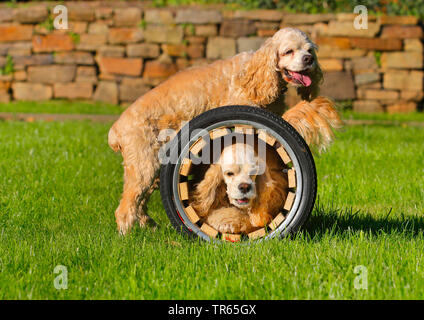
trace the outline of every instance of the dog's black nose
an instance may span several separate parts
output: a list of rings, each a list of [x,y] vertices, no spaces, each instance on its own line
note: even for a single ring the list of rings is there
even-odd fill
[[[307,54],[309,55],[304,55],[302,59],[304,64],[307,64],[308,65],[312,63],[314,59],[313,55]]]
[[[239,184],[238,188],[242,193],[246,193],[250,191],[251,189],[251,184],[246,183],[242,183],[240,184]]]

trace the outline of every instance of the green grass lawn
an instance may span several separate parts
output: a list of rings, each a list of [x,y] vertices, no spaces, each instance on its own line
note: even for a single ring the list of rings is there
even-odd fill
[[[108,124],[81,122],[48,123],[0,122],[0,299],[278,299],[424,299],[424,168],[424,128],[392,126],[347,127],[328,152],[316,158],[319,181],[318,203],[304,230],[293,239],[276,240],[252,245],[229,244],[215,245],[186,239],[171,228],[162,206],[159,193],[154,194],[149,204],[149,212],[162,227],[154,232],[137,228],[129,236],[121,237],[116,232],[113,212],[118,203],[122,186],[121,157],[110,150],[107,143]],[[68,273],[68,290],[56,290],[54,285],[56,265],[66,266]],[[355,267],[361,265],[367,268],[368,289],[354,289]]]
[[[82,101],[56,100],[50,100],[42,102],[20,101],[14,101],[7,103],[0,103],[0,112],[23,113],[43,113],[76,114],[120,114],[125,108],[116,105],[108,104],[102,102]]]

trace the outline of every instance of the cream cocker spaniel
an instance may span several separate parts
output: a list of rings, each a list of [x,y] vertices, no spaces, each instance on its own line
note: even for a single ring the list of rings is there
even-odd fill
[[[288,185],[286,175],[283,171],[284,167],[275,152],[267,148],[266,153],[262,159],[251,145],[242,143],[237,143],[224,148],[216,164],[212,164],[206,172],[202,181],[196,186],[191,204],[201,219],[222,233],[248,233],[271,222],[275,216],[283,206],[286,198]]]

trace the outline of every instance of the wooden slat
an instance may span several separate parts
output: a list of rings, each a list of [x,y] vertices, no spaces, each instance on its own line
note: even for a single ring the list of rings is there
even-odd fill
[[[254,239],[255,239],[265,236],[266,234],[265,228],[261,228],[261,229],[255,231],[248,234],[248,237],[253,240]]]
[[[192,161],[191,159],[185,158],[184,160],[183,158],[183,163],[181,167],[180,168],[180,175],[187,176],[189,173],[191,167]]]
[[[281,213],[279,213],[273,220],[270,224],[269,227],[273,230],[275,230],[285,219],[284,215]]]
[[[193,144],[190,148],[190,150],[193,154],[197,155],[206,144],[206,142],[201,138]]]
[[[182,182],[184,183],[180,183],[179,186],[180,196],[181,200],[187,200],[189,198],[188,194],[189,196],[188,190],[188,186],[187,182]]]
[[[190,206],[189,206],[184,209],[186,214],[191,222],[194,223],[198,222],[200,219],[194,209]]]
[[[289,188],[293,188],[296,187],[296,180],[295,171],[292,167],[292,169],[288,170],[287,175],[288,173],[288,182]]]
[[[237,133],[250,134],[254,134],[255,131],[253,127],[249,125],[235,125],[235,130],[233,130]]]
[[[275,143],[276,139],[268,134],[265,130],[259,130],[259,133],[258,138],[264,141],[271,146],[273,146]]]
[[[289,211],[291,208],[293,204],[295,197],[295,193],[291,192],[289,192],[287,196],[286,203],[285,201],[284,209]]]
[[[216,237],[219,232],[207,224],[205,222],[200,228],[204,233],[213,238],[217,238]]]
[[[291,159],[286,152],[284,148],[284,146],[283,148],[282,146],[278,148],[277,151],[280,156],[285,164],[287,164],[291,162]]]
[[[241,241],[241,235],[239,234],[228,234],[224,233],[223,235],[222,233],[222,240],[232,242],[237,242]]]
[[[209,134],[211,139],[216,139],[226,135],[231,132],[230,131],[230,130],[226,128],[219,128],[212,130]]]

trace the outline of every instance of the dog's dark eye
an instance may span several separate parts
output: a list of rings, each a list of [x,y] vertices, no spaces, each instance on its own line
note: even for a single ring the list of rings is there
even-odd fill
[[[235,174],[232,172],[226,172],[226,175],[228,176],[232,176]]]
[[[293,50],[291,49],[289,50],[288,50],[283,54],[286,55],[294,53],[293,52]]]

